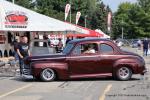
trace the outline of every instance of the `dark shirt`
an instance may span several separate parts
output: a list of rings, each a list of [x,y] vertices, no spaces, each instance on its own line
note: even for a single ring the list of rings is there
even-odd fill
[[[26,57],[30,55],[28,55],[29,45],[26,43],[18,43],[18,46],[17,44],[16,49],[19,49],[20,52],[23,57]]]
[[[144,49],[148,49],[149,41],[148,40],[144,40],[143,43],[143,47]]]
[[[71,39],[67,39],[66,41],[66,45],[70,40],[71,42]]]
[[[59,41],[58,43],[58,47],[61,48],[63,47],[63,45],[62,41]]]
[[[17,51],[18,42],[16,41],[13,42],[14,47],[14,51]]]

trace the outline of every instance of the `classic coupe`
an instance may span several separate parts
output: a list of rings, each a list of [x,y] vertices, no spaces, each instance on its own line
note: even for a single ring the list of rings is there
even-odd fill
[[[76,39],[69,42],[66,46],[61,54],[46,55],[34,56],[27,57],[24,61],[24,68],[23,70],[25,75],[31,75],[34,77],[43,81],[53,81],[56,79],[66,79],[93,78],[106,77],[110,76],[118,80],[125,81],[130,80],[133,74],[139,74],[144,75],[145,70],[146,70],[145,66],[145,62],[143,58],[137,54],[126,51],[124,51],[117,46],[113,41],[107,39],[93,38],[87,38],[85,39]],[[88,46],[89,47],[95,50],[94,52],[84,52],[88,50]]]

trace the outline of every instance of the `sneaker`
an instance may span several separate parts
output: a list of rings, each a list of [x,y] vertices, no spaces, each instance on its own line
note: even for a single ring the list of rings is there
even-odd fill
[[[20,69],[16,69],[16,72],[20,72]]]

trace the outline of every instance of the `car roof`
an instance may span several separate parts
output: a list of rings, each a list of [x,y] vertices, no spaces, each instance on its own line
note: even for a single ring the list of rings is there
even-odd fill
[[[110,41],[111,43],[111,40],[109,39],[97,38],[83,38],[81,39],[75,39],[70,41],[69,43],[77,43],[89,41]]]

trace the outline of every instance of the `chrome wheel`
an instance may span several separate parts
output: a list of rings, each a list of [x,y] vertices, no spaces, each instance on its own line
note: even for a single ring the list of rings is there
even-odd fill
[[[122,67],[118,69],[117,73],[117,77],[120,81],[121,80],[125,81],[130,79],[132,75],[132,72],[130,68],[126,67]]]
[[[53,81],[56,77],[54,70],[50,69],[51,68],[47,68],[42,71],[40,77],[41,75],[41,80],[46,81]]]

